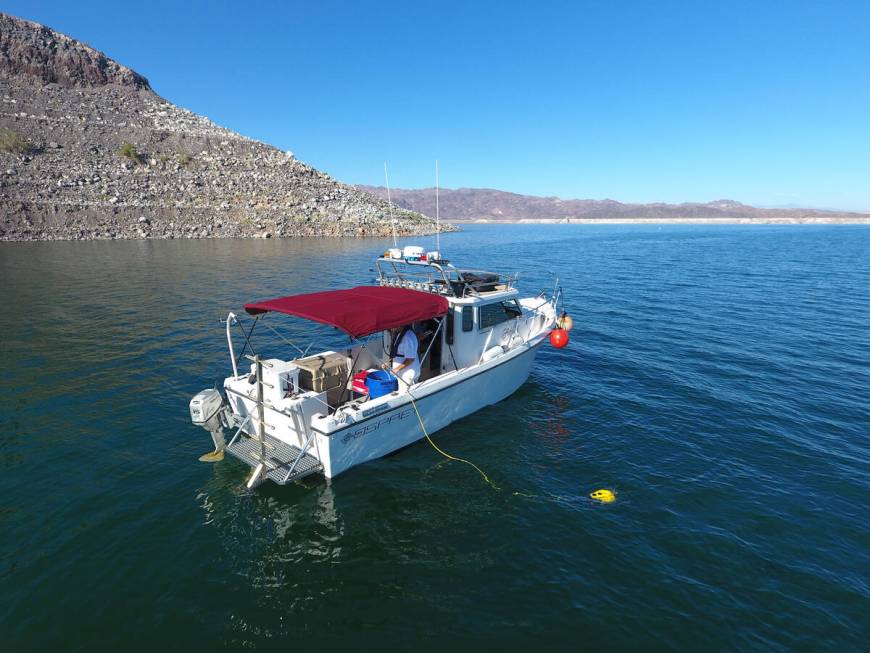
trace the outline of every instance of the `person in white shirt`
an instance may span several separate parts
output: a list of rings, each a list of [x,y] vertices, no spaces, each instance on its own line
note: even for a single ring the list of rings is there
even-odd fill
[[[408,391],[409,386],[416,382],[420,375],[421,367],[418,354],[419,342],[413,327],[406,327],[395,336],[399,338],[398,345],[394,347],[395,354],[392,359],[392,372],[399,380],[399,392],[403,393]]]

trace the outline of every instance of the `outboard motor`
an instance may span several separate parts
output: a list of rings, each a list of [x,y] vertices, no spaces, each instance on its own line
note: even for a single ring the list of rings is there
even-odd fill
[[[202,462],[216,462],[223,459],[225,444],[223,429],[225,425],[224,410],[224,400],[220,392],[216,389],[206,389],[194,396],[190,402],[190,412],[192,423],[201,426],[211,434],[215,447],[214,451],[199,457]]]

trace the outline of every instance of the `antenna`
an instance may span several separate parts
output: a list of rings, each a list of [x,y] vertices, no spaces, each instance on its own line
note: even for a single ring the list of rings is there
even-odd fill
[[[387,191],[390,216],[392,228],[394,247],[397,247],[396,226],[396,222],[393,216],[393,209],[391,201],[390,192],[389,180],[388,179],[387,164],[388,163],[384,162],[384,168],[386,187]]]
[[[440,252],[440,218],[439,195],[439,164],[437,158],[435,161],[435,179],[436,201],[436,251]]]

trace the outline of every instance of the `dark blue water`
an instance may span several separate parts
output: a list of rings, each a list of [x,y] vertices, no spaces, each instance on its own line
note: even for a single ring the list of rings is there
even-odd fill
[[[569,349],[543,349],[528,383],[512,397],[437,434],[439,445],[480,465],[503,490],[493,491],[466,465],[446,461],[424,442],[326,483],[243,491],[246,469],[234,460],[208,466],[195,460],[209,445],[207,433],[188,424],[187,400],[229,370],[220,317],[253,299],[362,282],[384,241],[233,241],[0,244],[0,336],[4,365],[0,381],[0,638],[4,650],[117,651],[322,648],[503,649],[733,651],[860,650],[870,634],[870,227],[554,226],[480,226],[443,238],[442,249],[458,262],[520,272],[531,295],[560,277],[576,326]],[[599,486],[617,490],[618,502],[602,507],[585,498]]]

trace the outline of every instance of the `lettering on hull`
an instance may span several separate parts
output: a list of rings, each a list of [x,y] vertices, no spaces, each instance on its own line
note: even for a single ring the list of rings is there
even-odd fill
[[[414,411],[413,407],[405,407],[405,408],[372,423],[368,423],[357,428],[349,430],[341,439],[344,444],[350,441],[377,431],[382,427],[396,421],[403,420],[413,415]]]

